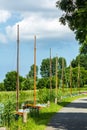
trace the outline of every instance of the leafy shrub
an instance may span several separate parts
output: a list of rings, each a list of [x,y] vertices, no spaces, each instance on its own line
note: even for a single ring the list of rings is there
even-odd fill
[[[13,101],[15,100],[13,98],[9,98],[8,96],[8,98],[4,105],[3,115],[2,119],[3,117],[3,123],[4,121],[5,125],[9,127],[10,126],[12,121],[14,118],[14,113],[13,113],[15,109],[15,105],[14,107],[15,103]]]
[[[45,88],[43,89],[39,89],[38,94],[39,102],[41,103],[45,103],[49,100],[50,101],[54,101],[55,99],[55,95],[54,91],[50,91],[49,89]]]

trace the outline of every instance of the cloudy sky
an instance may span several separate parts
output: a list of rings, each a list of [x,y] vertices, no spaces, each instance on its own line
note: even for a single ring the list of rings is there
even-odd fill
[[[4,78],[6,73],[13,70],[16,70],[16,38],[17,26],[19,23],[20,31],[20,75],[25,76],[29,71],[30,67],[33,63],[34,62],[33,58],[34,50],[33,52],[34,44],[34,35],[36,35],[37,39],[37,64],[40,68],[41,61],[45,58],[49,58],[50,52],[50,47],[52,51],[52,57],[55,57],[56,55],[65,57],[68,65],[72,59],[75,58],[79,51],[78,50],[78,43],[75,39],[75,36],[73,32],[66,26],[61,25],[59,22],[59,17],[61,16],[62,12],[56,8],[56,0],[30,0],[32,1],[26,0],[23,1],[19,0],[0,0],[0,81],[3,81]]]

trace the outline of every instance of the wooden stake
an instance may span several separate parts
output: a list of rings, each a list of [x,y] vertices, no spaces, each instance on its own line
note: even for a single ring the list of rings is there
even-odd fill
[[[34,105],[36,105],[36,36],[34,36]]]
[[[17,25],[17,78],[16,91],[16,111],[18,111],[19,107],[19,25]]]
[[[62,92],[64,92],[64,59],[62,57]]]
[[[51,47],[50,49],[50,92],[52,92],[52,66],[51,53]]]
[[[58,57],[56,55],[56,97],[58,93]]]
[[[70,63],[70,92],[72,95],[72,67]]]
[[[80,94],[80,64],[78,64],[78,90]]]

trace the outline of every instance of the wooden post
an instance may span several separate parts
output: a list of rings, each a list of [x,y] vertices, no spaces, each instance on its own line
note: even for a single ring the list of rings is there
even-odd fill
[[[62,57],[62,92],[64,92],[64,59]]]
[[[23,122],[26,123],[27,121],[27,112],[23,112]]]
[[[34,36],[34,105],[36,105],[36,36]]]
[[[56,55],[56,97],[58,93],[58,57]]]
[[[16,111],[18,111],[19,107],[19,25],[17,25],[17,78],[16,91]]]
[[[78,62],[78,91],[80,94],[80,64]]]
[[[70,94],[72,94],[72,67],[70,63]]]
[[[52,92],[52,65],[51,52],[51,47],[50,49],[50,92]]]
[[[0,127],[0,130],[7,130],[6,127]]]

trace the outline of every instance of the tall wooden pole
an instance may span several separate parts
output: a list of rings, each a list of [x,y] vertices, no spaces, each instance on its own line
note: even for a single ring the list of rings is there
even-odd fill
[[[70,63],[70,92],[72,95],[72,67]]]
[[[64,59],[62,57],[62,92],[64,92]]]
[[[34,105],[36,105],[36,36],[34,36]]]
[[[18,111],[19,107],[19,25],[17,25],[17,78],[16,91],[16,111]]]
[[[50,49],[50,93],[52,90],[52,65],[51,52],[51,47]]]
[[[58,57],[56,55],[56,97],[58,93]]]
[[[78,62],[78,90],[80,94],[80,64]]]

